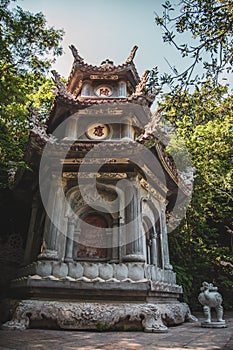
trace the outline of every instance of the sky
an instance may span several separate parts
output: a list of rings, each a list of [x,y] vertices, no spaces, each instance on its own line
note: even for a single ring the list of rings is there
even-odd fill
[[[116,65],[124,63],[134,45],[138,45],[138,49],[134,61],[140,76],[147,70],[157,66],[160,74],[166,73],[171,74],[171,67],[175,66],[180,73],[192,63],[189,59],[183,59],[176,49],[168,43],[164,43],[162,39],[162,31],[155,23],[155,13],[161,15],[163,10],[162,5],[166,0],[16,0],[13,6],[18,5],[24,9],[34,13],[42,12],[46,18],[48,26],[52,26],[58,29],[64,29],[65,33],[62,44],[64,51],[63,56],[59,57],[53,67],[60,75],[66,78],[69,76],[73,61],[73,57],[68,45],[72,44],[76,47],[80,55],[86,63],[98,65],[107,58],[111,59]],[[179,43],[187,43],[190,38],[189,34],[185,34]],[[227,81],[233,86],[233,76],[223,74],[223,78],[227,77]],[[173,0],[172,3],[178,4],[180,0]],[[173,7],[178,11],[178,5]]]
[[[158,66],[161,73],[166,71],[171,73],[165,57],[171,65],[180,64],[181,60],[179,55],[173,47],[168,44],[163,43],[161,30],[156,25],[154,20],[155,12],[162,14],[162,4],[165,0],[17,0],[15,3],[24,9],[34,13],[41,12],[46,16],[48,26],[53,26],[57,29],[64,29],[65,33],[64,39],[62,43],[64,50],[64,55],[58,59],[53,67],[58,73],[67,78],[71,69],[73,57],[68,45],[73,44],[78,49],[79,53],[84,59],[86,63],[98,65],[106,58],[113,60],[115,64],[119,64],[124,63],[134,45],[138,45],[138,50],[134,60],[140,77],[145,70]]]

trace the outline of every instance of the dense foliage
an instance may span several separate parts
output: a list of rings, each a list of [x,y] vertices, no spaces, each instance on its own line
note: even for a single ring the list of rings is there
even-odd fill
[[[185,92],[178,96],[179,105],[173,96],[166,95],[163,106],[163,111],[169,121],[176,124],[178,134],[184,141],[192,159],[192,164],[196,170],[192,199],[185,217],[179,227],[170,235],[171,255],[180,283],[184,286],[186,298],[195,303],[199,288],[203,280],[209,280],[216,283],[230,298],[226,303],[230,304],[232,289],[233,270],[231,246],[231,237],[227,229],[232,226],[233,183],[232,179],[233,129],[233,95],[226,95],[226,87],[218,86],[213,88],[209,83],[205,83],[200,90],[196,89],[193,93]]]
[[[1,45],[0,60],[0,94],[1,98],[0,117],[0,187],[7,186],[8,170],[14,166],[23,165],[23,155],[28,136],[28,125],[26,117],[28,114],[27,108],[30,102],[36,99],[38,104],[41,98],[51,100],[52,96],[39,93],[37,92],[42,90],[47,93],[46,86],[51,87],[51,81],[46,81],[45,75],[57,55],[61,55],[62,51],[60,43],[64,31],[47,27],[45,18],[42,13],[34,14],[23,10],[19,7],[11,9],[9,0],[0,0],[0,19],[1,23],[0,32],[0,41]]]
[[[192,307],[198,307],[197,297],[201,283],[205,280],[216,283],[224,297],[225,307],[233,308],[232,300],[233,282],[233,239],[232,234],[233,176],[233,96],[230,92],[230,86],[222,86],[219,82],[219,73],[228,71],[232,71],[233,35],[232,31],[233,17],[233,6],[232,1],[224,0],[184,0],[174,7],[167,0],[163,6],[164,10],[162,17],[156,16],[156,23],[164,29],[164,41],[174,45],[181,53],[184,58],[188,56],[190,63],[187,68],[180,74],[174,66],[170,75],[166,74],[160,79],[160,85],[168,83],[170,87],[170,92],[163,95],[159,105],[165,117],[176,126],[177,133],[183,139],[192,159],[192,163],[196,170],[192,199],[185,217],[179,227],[169,235],[171,259],[177,274],[178,283],[182,284],[184,288],[184,298]],[[191,44],[178,44],[181,34],[187,32],[192,36]]]

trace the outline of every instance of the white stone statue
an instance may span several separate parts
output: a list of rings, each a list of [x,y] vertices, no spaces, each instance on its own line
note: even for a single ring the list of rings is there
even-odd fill
[[[225,322],[225,320],[223,320],[223,309],[222,304],[221,306],[223,300],[221,295],[218,291],[217,293],[218,288],[214,286],[213,285],[212,283],[204,282],[203,281],[201,289],[200,287],[201,292],[198,297],[199,302],[203,305],[203,310],[205,318],[206,317],[205,321],[201,324],[204,327],[218,328],[219,327],[226,327]],[[211,317],[211,310],[213,307],[216,311],[217,318],[217,322],[212,322]]]

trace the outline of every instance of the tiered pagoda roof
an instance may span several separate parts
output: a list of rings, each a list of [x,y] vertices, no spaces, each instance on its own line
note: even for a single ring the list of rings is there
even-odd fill
[[[138,48],[137,46],[134,46],[129,56],[124,63],[116,66],[112,64],[114,63],[107,59],[99,66],[95,66],[85,63],[83,58],[79,54],[76,48],[71,44],[70,48],[74,57],[74,61],[67,83],[67,90],[76,96],[80,90],[80,86],[79,85],[80,81],[89,76],[93,75],[100,79],[109,79],[109,75],[114,78],[114,74],[117,75],[117,79],[123,77],[128,79],[134,87],[138,85],[141,81],[138,73],[133,61],[136,52]]]
[[[102,62],[100,66],[95,66],[85,63],[75,47],[71,44],[70,48],[74,57],[73,65],[66,84],[62,83],[59,75],[56,71],[52,71],[57,89],[57,95],[47,123],[49,132],[52,132],[55,127],[69,116],[69,110],[74,113],[78,110],[88,107],[102,105],[108,103],[132,103],[141,105],[149,108],[153,103],[155,96],[146,90],[146,85],[149,72],[147,69],[140,80],[140,78],[133,61],[135,54],[137,50],[137,46],[134,46],[129,56],[124,63],[116,66],[108,59]],[[111,97],[103,98],[92,96],[84,97],[80,94],[83,82],[87,79],[92,79],[104,81],[109,80],[119,80],[122,78],[126,79],[129,83],[131,87],[131,94],[126,97]]]
[[[29,110],[31,115],[30,120],[31,129],[27,155],[25,153],[25,161],[34,169],[38,167],[43,150],[47,143],[51,144],[54,149],[60,150],[67,147],[67,142],[63,140],[58,140],[52,135],[53,131],[60,123],[71,115],[81,109],[88,107],[102,105],[111,103],[111,105],[124,104],[133,108],[135,104],[140,105],[151,115],[149,108],[154,97],[146,93],[145,86],[147,80],[148,72],[147,70],[141,79],[140,79],[134,64],[133,60],[137,47],[133,48],[125,63],[115,66],[107,60],[99,67],[86,64],[80,56],[74,46],[70,46],[74,57],[74,63],[66,85],[62,83],[58,74],[54,72],[54,78],[57,88],[57,94],[48,120],[47,125],[40,123],[38,114],[32,106]],[[80,91],[82,82],[85,77],[89,77],[93,74],[106,78],[110,75],[115,75],[125,77],[125,73],[134,88],[133,93],[129,96],[124,98],[120,97],[109,98],[91,97],[80,97]],[[168,176],[167,181],[171,184],[167,186],[171,189],[169,197],[172,191],[174,195],[179,187],[185,196],[189,196],[192,190],[192,173],[182,174],[178,174],[177,170],[171,162],[164,148],[163,143],[158,142],[153,148],[154,155],[159,159]],[[121,142],[108,142],[109,151],[127,146],[129,150],[133,150],[136,143],[144,144],[145,140],[157,139],[158,127],[156,111],[151,117],[151,121],[144,126],[144,130],[137,140],[125,142],[121,146]],[[86,153],[95,146],[98,142],[82,141],[77,140],[73,142],[70,153],[74,150],[81,154]],[[31,176],[33,174],[29,174],[26,179]],[[29,183],[24,181],[26,186]],[[17,182],[24,172],[23,171]]]

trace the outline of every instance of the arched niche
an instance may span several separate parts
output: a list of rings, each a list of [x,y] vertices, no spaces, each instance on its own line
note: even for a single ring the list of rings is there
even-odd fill
[[[143,225],[145,236],[146,249],[147,259],[148,263],[155,265],[160,268],[163,268],[163,246],[161,226],[161,215],[159,205],[157,206],[150,200],[142,200],[142,209]]]
[[[96,182],[96,184],[87,185],[80,191],[79,185],[69,188],[66,193],[66,197],[65,216],[68,217],[75,215],[81,208],[85,207],[87,203],[93,203],[95,208],[97,207],[102,208],[102,212],[109,212],[112,210],[113,216],[116,214],[116,206],[118,205],[118,211],[120,208],[120,204],[123,200],[121,199],[123,191],[119,189],[113,185]],[[112,209],[111,204],[113,202],[115,203],[116,200],[118,204],[114,204],[114,208]],[[84,193],[84,198],[82,197]]]
[[[105,259],[105,260],[109,258],[109,252],[108,248],[109,242],[108,235],[109,229],[112,225],[111,224],[111,218],[105,212],[104,214],[100,211],[94,211],[87,207],[83,214],[79,215],[79,220],[77,223],[75,231],[77,244],[74,245],[74,250],[73,254],[75,259],[88,260],[94,260]]]
[[[110,213],[106,207],[106,200],[104,203],[104,198],[105,190],[107,198],[115,198],[115,195],[111,186],[106,186],[102,185],[97,186],[100,193],[93,194],[87,186],[86,192],[88,193],[88,201],[91,201],[93,196],[94,207],[92,207],[85,202],[80,191],[79,186],[75,186],[68,190],[66,194],[67,201],[66,212],[66,217],[70,218],[71,217],[74,223],[74,228],[72,250],[72,255],[74,260],[85,260],[89,261],[91,260],[95,261],[100,260],[106,261],[111,259],[113,252],[112,254],[113,226],[113,221],[117,219],[114,213]]]
[[[154,265],[155,263],[155,255],[156,253],[154,249],[153,242],[155,231],[154,233],[154,228],[152,224],[152,223],[148,217],[143,217],[143,227],[145,238],[145,247],[146,263],[149,264]]]

